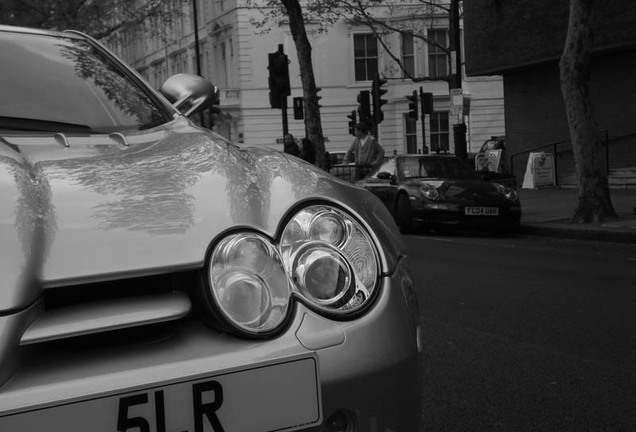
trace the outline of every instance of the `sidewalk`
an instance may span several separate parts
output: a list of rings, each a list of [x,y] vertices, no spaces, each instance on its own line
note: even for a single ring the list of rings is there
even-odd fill
[[[572,224],[568,221],[574,213],[577,197],[577,190],[572,188],[523,189],[519,188],[519,193],[522,205],[521,232],[525,234],[578,239],[609,241],[636,244],[636,189],[610,189],[610,197],[613,205],[619,217],[600,224]]]

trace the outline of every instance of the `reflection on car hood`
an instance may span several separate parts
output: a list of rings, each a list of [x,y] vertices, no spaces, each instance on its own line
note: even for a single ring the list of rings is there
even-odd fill
[[[378,201],[363,190],[341,182],[296,158],[268,150],[245,151],[214,135],[178,121],[163,131],[163,138],[143,141],[125,148],[121,143],[100,144],[92,137],[74,139],[68,148],[51,139],[14,139],[0,136],[0,272],[3,278],[3,288],[0,292],[0,311],[21,306],[32,300],[41,286],[52,286],[199,267],[203,265],[207,248],[218,234],[235,226],[254,227],[274,238],[285,213],[302,199],[327,197],[361,206],[355,210],[377,222],[387,217]],[[397,250],[396,239],[380,238],[390,254]],[[390,230],[383,229],[380,235],[397,236]]]

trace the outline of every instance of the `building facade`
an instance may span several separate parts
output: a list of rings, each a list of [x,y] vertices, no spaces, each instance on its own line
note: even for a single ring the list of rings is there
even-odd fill
[[[303,96],[295,45],[285,17],[264,23],[264,28],[259,27],[264,15],[253,0],[248,4],[241,0],[198,0],[182,2],[171,23],[148,22],[134,30],[104,41],[137,70],[157,89],[169,75],[181,72],[198,73],[219,87],[221,96],[220,113],[214,115],[214,130],[237,143],[282,149],[282,110],[270,108],[268,81],[268,54],[277,51],[280,44],[290,60],[289,69],[291,89],[288,105],[292,107],[292,98]],[[395,33],[382,36],[384,46],[368,26],[341,19],[322,33],[318,23],[307,23],[306,28],[312,47],[312,59],[316,83],[320,89],[321,118],[326,151],[341,152],[348,148],[352,140],[348,130],[348,115],[358,107],[357,97],[360,91],[371,90],[371,82],[376,72],[387,79],[383,120],[378,129],[378,137],[387,154],[421,152],[425,149],[454,151],[450,89],[447,78],[452,66],[448,54],[434,45],[412,35]],[[467,125],[468,151],[473,151],[491,136],[505,134],[502,78],[495,76],[481,76],[463,80],[462,91],[470,100],[470,111],[462,118]],[[448,13],[420,14],[426,36],[447,47],[450,43]],[[433,94],[434,111],[423,121],[409,118],[407,96],[420,90]],[[413,18],[413,8],[421,7],[421,3],[400,2],[404,7],[386,9],[386,18],[396,22]],[[288,109],[288,130],[298,138],[305,136],[303,120],[294,119],[293,110]],[[392,56],[398,56],[409,75],[398,67]],[[198,40],[199,62],[195,61]],[[419,79],[414,82],[408,75]]]
[[[502,75],[504,80],[505,114],[508,153],[517,177],[523,176],[529,150],[547,151],[555,154],[559,184],[569,185],[576,181],[565,108],[560,88],[559,63],[567,32],[569,12],[569,0],[560,0],[547,3],[524,0],[509,2],[486,0],[472,0],[465,3],[466,69],[469,76]],[[636,20],[636,3],[629,0],[605,0],[597,3],[594,12],[594,51],[591,68],[591,98],[601,140],[607,142],[600,151],[609,169],[611,186],[620,182],[617,178],[630,169],[636,171],[636,108],[631,102],[636,96],[636,36],[633,31],[633,24]]]

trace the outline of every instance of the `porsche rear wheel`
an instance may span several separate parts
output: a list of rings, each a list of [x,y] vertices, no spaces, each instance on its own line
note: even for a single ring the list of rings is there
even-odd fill
[[[404,234],[412,232],[412,210],[409,198],[406,194],[402,194],[398,196],[396,203],[396,209],[395,216],[396,222],[402,233]]]

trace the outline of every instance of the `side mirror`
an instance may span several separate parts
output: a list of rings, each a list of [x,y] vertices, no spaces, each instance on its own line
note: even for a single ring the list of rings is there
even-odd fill
[[[160,91],[183,115],[188,116],[204,110],[210,106],[219,103],[219,93],[218,88],[209,81],[197,75],[183,74],[177,74],[168,78],[161,86]]]
[[[393,180],[394,178],[394,177],[391,173],[382,171],[384,172],[380,172],[377,174],[377,178],[383,180]]]

